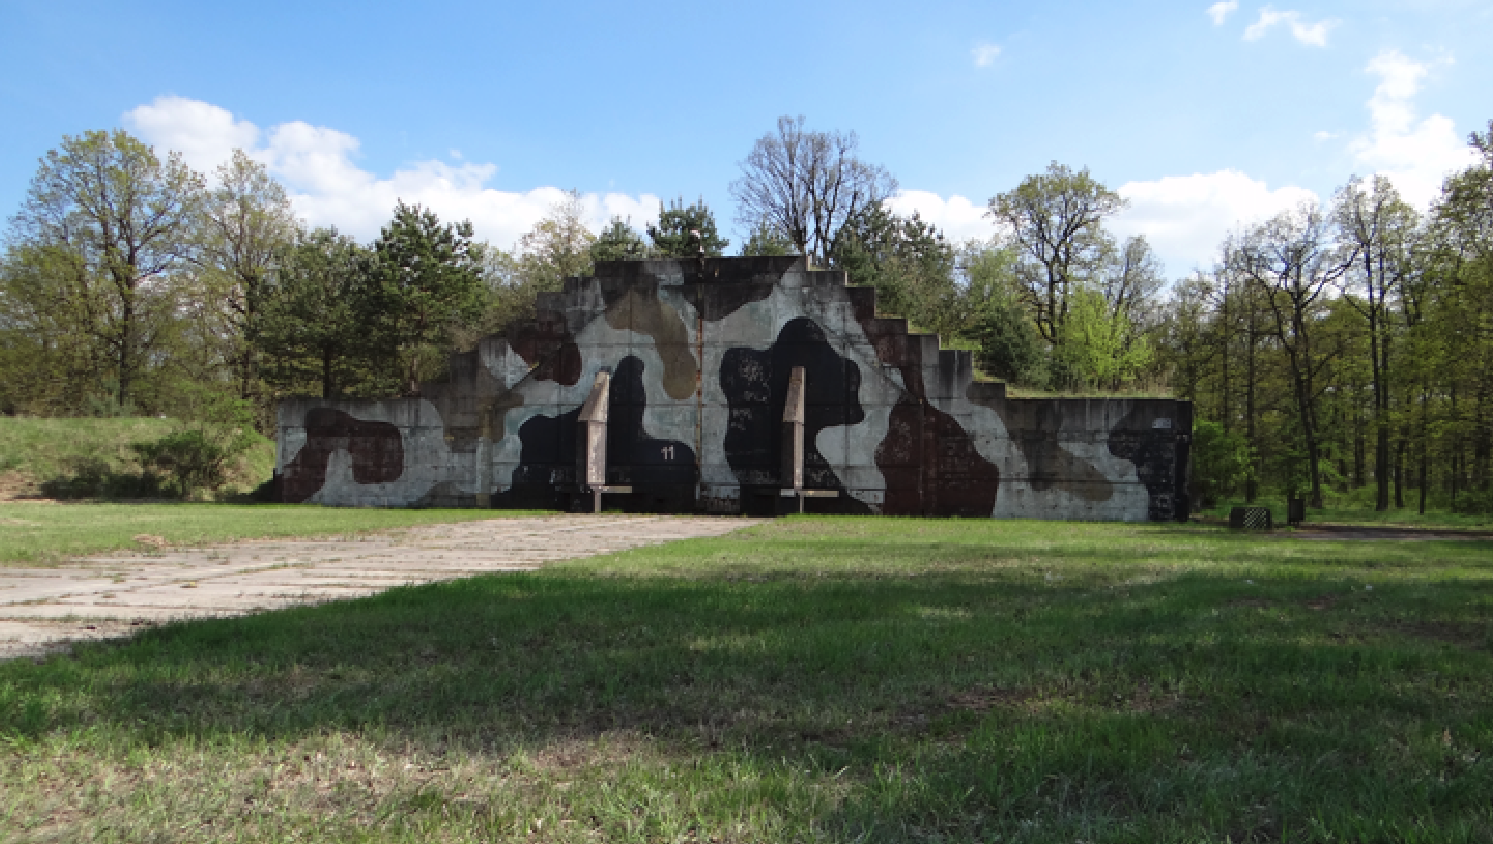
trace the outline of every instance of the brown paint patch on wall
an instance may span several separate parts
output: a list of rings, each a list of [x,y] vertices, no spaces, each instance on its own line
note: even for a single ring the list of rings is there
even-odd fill
[[[1057,489],[1093,503],[1108,501],[1114,494],[1113,481],[1092,464],[1063,447],[1057,435],[1064,427],[1064,408],[1061,399],[1016,399],[994,398],[974,389],[972,384],[966,390],[966,396],[971,402],[991,409],[1000,417],[1011,440],[1021,452],[1027,466],[1027,480],[1033,490],[1042,491]]]
[[[922,347],[917,335],[909,335],[907,320],[899,318],[878,318],[868,315],[863,318],[857,313],[858,320],[880,363],[897,368],[901,373],[906,390],[919,399],[927,398],[922,376]]]
[[[875,452],[875,460],[887,483],[884,513],[890,515],[911,515],[988,517],[992,514],[999,488],[1000,470],[980,454],[968,432],[951,416],[905,395],[890,413],[887,435]]]
[[[566,386],[573,386],[579,380],[583,367],[582,355],[561,314],[541,311],[537,317],[514,328],[509,337],[510,347],[532,368],[529,377],[538,380],[554,381]]]
[[[566,386],[573,386],[578,382],[583,368],[583,357],[576,342],[569,341],[562,344],[551,354],[545,357],[531,371],[530,378],[537,380],[550,380]]]
[[[689,343],[689,335],[683,319],[676,309],[659,299],[655,287],[644,294],[635,289],[628,289],[625,294],[609,304],[605,312],[606,323],[615,330],[628,330],[648,336],[653,340],[664,367],[662,382],[666,393],[673,399],[681,400],[694,394],[696,387],[697,364]]]
[[[340,411],[328,408],[316,408],[307,413],[304,420],[307,440],[292,461],[286,465],[282,483],[282,498],[287,503],[305,502],[324,486],[329,459],[336,450],[346,448],[351,458],[354,481],[361,484],[386,483],[398,480],[403,475],[404,453],[400,431],[395,425],[378,421],[360,420]]]

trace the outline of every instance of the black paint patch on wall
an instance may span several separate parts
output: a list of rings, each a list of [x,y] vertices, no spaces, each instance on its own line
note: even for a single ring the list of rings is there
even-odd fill
[[[302,503],[317,493],[324,486],[328,461],[336,450],[345,448],[351,456],[353,479],[360,484],[396,482],[403,474],[404,454],[401,434],[398,428],[390,423],[357,419],[343,412],[329,408],[317,408],[307,412],[303,421],[307,439],[292,461],[286,465],[282,482],[282,500],[287,503]]]
[[[658,509],[657,499],[663,499],[670,509],[692,510],[696,479],[696,456],[693,448],[683,442],[655,437],[647,431],[643,419],[647,404],[642,360],[630,355],[621,359],[612,374],[608,405],[607,446],[607,480],[609,485],[632,485],[634,509]],[[560,506],[572,493],[576,484],[576,450],[579,409],[557,416],[536,415],[519,426],[520,464],[514,471],[512,489],[493,498],[495,506]]]
[[[1133,463],[1139,478],[1148,491],[1148,518],[1152,521],[1185,520],[1189,509],[1185,488],[1186,441],[1179,442],[1177,431],[1191,431],[1190,407],[1180,402],[1163,402],[1135,400],[1130,409],[1112,429],[1108,439],[1108,450],[1115,456]]]
[[[842,493],[838,499],[813,499],[818,505],[841,512],[869,512],[862,503],[843,494],[846,488],[816,447],[817,435],[827,427],[859,424],[866,416],[859,400],[861,374],[858,364],[842,356],[831,346],[823,329],[811,319],[801,317],[786,323],[767,351],[738,348],[729,349],[722,358],[720,382],[728,402],[728,420],[723,446],[727,461],[742,487],[742,496],[776,494],[781,485],[781,431],[788,381],[795,366],[805,367],[805,485],[812,489],[837,489]]]

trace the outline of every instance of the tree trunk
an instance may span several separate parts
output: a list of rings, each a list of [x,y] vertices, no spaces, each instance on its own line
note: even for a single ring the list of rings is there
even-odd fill
[[[132,302],[127,298],[121,307],[121,331],[117,366],[118,374],[117,402],[119,407],[119,412],[123,413],[129,399],[132,385],[131,359],[133,342],[134,312]]]
[[[1404,456],[1408,443],[1406,437],[1400,437],[1397,443],[1394,454],[1394,463],[1393,472],[1395,509],[1404,509]]]
[[[1246,437],[1250,453],[1250,471],[1246,483],[1246,503],[1254,504],[1258,497],[1258,450],[1256,446],[1256,358],[1257,332],[1253,307],[1251,307],[1246,364]]]
[[[1423,392],[1421,399],[1422,411],[1421,418],[1421,446],[1419,480],[1419,514],[1424,515],[1426,511],[1429,483],[1429,444],[1427,411],[1428,395]]]

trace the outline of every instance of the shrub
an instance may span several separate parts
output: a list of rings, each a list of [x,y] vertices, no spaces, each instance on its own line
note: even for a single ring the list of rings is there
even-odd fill
[[[215,490],[225,482],[231,460],[237,456],[226,444],[214,441],[201,429],[189,429],[167,435],[153,442],[134,445],[144,465],[161,471],[168,475],[175,484],[177,494],[183,498],[189,498],[200,489]]]
[[[1243,437],[1233,433],[1226,433],[1221,424],[1207,420],[1196,420],[1193,432],[1192,464],[1192,479],[1200,507],[1213,507],[1221,497],[1234,492],[1250,475],[1250,450]]]
[[[198,388],[185,391],[187,414],[183,427],[153,442],[134,445],[144,467],[164,474],[170,480],[176,494],[183,498],[191,498],[200,491],[215,492],[227,482],[230,474],[245,454],[265,439],[253,429],[253,408],[248,401]]]

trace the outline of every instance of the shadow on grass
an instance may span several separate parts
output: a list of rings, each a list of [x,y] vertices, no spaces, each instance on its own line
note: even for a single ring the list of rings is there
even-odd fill
[[[1487,637],[1493,590],[1486,578],[1440,577],[1376,587],[1285,573],[1252,581],[1198,569],[1157,578],[1136,567],[1091,568],[1100,550],[1074,546],[1037,565],[975,565],[956,541],[922,546],[920,561],[951,554],[950,568],[752,569],[731,565],[676,575],[610,575],[580,566],[393,590],[373,598],[236,619],[185,623],[150,631],[123,645],[82,648],[76,657],[0,667],[0,734],[19,744],[62,732],[112,731],[147,745],[245,735],[285,741],[337,730],[374,731],[437,756],[453,744],[492,754],[620,733],[654,737],[674,759],[733,758],[783,781],[838,784],[840,799],[808,810],[804,828],[831,839],[1016,838],[1040,826],[1042,840],[1314,840],[1489,840],[1493,833],[1493,665]],[[910,551],[882,543],[836,539],[833,549],[847,561]],[[994,559],[1020,560],[1031,551],[988,544],[978,550]],[[672,545],[674,559],[698,549],[745,548],[720,542]]]

